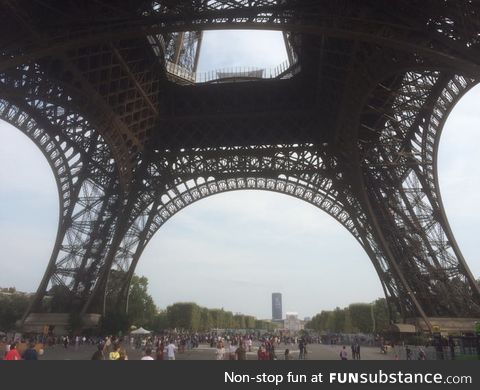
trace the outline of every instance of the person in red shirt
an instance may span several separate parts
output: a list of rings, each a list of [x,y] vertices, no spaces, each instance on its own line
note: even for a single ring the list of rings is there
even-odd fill
[[[17,349],[16,348],[16,343],[12,343],[10,347],[10,351],[6,355],[4,360],[22,360],[20,355]]]

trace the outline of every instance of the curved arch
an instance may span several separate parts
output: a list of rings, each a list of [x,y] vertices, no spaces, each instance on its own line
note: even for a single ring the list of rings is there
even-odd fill
[[[45,272],[43,276],[34,299],[24,315],[23,321],[31,311],[39,307],[42,299],[49,287],[59,286],[67,291],[71,298],[86,290],[82,285],[82,266],[86,267],[93,260],[92,255],[94,232],[103,217],[102,212],[111,201],[105,199],[105,193],[115,180],[112,174],[115,170],[115,166],[101,137],[81,116],[57,104],[26,96],[22,99],[7,87],[1,89],[3,97],[0,101],[0,118],[11,124],[26,135],[41,151],[46,158],[54,174],[59,196],[59,219],[55,243]],[[108,243],[108,235],[103,241]],[[97,258],[103,254],[98,253]]]
[[[177,184],[175,191],[171,189],[160,195],[156,199],[135,222],[130,229],[122,244],[123,250],[119,251],[116,261],[115,268],[124,272],[125,278],[121,289],[118,294],[119,302],[128,304],[128,291],[130,282],[137,264],[146,246],[157,231],[172,217],[178,212],[192,203],[219,193],[242,190],[259,190],[270,191],[291,196],[307,202],[324,211],[343,225],[354,237],[369,256],[379,276],[386,295],[388,287],[384,285],[382,276],[385,265],[372,246],[373,240],[366,221],[354,199],[345,194],[333,197],[329,192],[333,185],[322,188],[292,177],[284,178],[271,178],[254,176],[248,177],[232,177],[226,179],[210,180],[199,179]]]
[[[463,94],[475,84],[473,80],[457,75],[435,71],[407,72],[395,90],[395,99],[387,109],[377,108],[384,116],[384,120],[377,129],[378,135],[370,148],[364,148],[364,177],[368,190],[368,200],[376,209],[370,213],[382,226],[383,240],[388,241],[391,248],[390,258],[400,274],[408,273],[410,280],[403,282],[407,289],[406,296],[415,294],[417,309],[425,310],[424,318],[428,325],[427,316],[471,316],[480,312],[480,290],[460,252],[448,224],[438,188],[437,151],[442,128],[450,111]]]
[[[438,200],[439,208],[443,222],[443,227],[455,253],[464,270],[467,275],[467,279],[473,291],[476,291],[477,296],[480,297],[480,288],[468,266],[460,249],[454,235],[447,217],[442,199],[439,182],[438,169],[438,152],[441,136],[447,119],[455,106],[470,89],[479,84],[478,80],[469,79],[456,75],[447,85],[443,91],[441,97],[437,100],[430,124],[432,129],[436,129],[432,160],[433,160],[433,175],[434,187]],[[452,97],[450,104],[444,105],[445,100],[449,100],[450,95]]]

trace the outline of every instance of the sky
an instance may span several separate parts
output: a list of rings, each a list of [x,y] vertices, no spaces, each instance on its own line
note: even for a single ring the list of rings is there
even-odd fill
[[[160,309],[178,301],[194,301],[201,305],[254,315],[260,318],[271,318],[271,292],[283,293],[283,311],[298,312],[301,318],[355,302],[369,302],[383,295],[381,286],[370,260],[356,241],[339,223],[322,211],[303,201],[276,193],[246,190],[218,195],[201,200],[182,210],[164,225],[147,247],[137,268],[137,274],[148,276],[150,282],[149,291]],[[35,291],[47,265],[55,238],[58,220],[58,195],[53,175],[46,160],[34,144],[18,130],[2,122],[0,126],[1,139],[0,150],[0,287],[14,286],[23,291]],[[454,109],[445,126],[439,152],[439,176],[443,200],[453,232],[474,275],[480,278],[480,256],[478,252],[478,219],[480,215],[480,135],[479,86],[467,94]],[[233,32],[206,33],[199,67],[200,71],[236,66],[274,67],[285,59],[282,37],[277,32],[257,33],[250,31],[240,35]]]

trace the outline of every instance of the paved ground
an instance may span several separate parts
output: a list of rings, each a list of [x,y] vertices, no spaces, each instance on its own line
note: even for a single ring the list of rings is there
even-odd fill
[[[89,360],[97,348],[94,346],[80,346],[76,349],[75,347],[70,347],[66,349],[59,345],[52,348],[46,348],[44,355],[40,358],[43,360]],[[336,346],[312,344],[308,346],[308,351],[307,360],[338,360],[341,346]],[[216,348],[211,348],[207,345],[200,345],[198,348],[181,353],[177,353],[177,360],[216,360]],[[361,354],[363,360],[394,360],[396,355],[392,353],[385,355],[380,353],[378,348],[370,347],[362,347]],[[276,349],[279,360],[283,360],[285,348],[290,348],[291,359],[298,359],[298,349],[294,346],[286,346],[282,344]],[[127,347],[127,353],[130,360],[139,360],[143,355],[142,351]],[[257,360],[256,347],[254,351],[247,353],[247,360]],[[350,359],[350,351],[348,351]]]

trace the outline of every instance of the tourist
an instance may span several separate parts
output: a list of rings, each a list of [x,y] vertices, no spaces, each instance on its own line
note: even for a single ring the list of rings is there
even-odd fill
[[[97,350],[92,356],[91,360],[105,360],[104,349],[104,345],[102,344],[98,344],[97,346]]]
[[[125,349],[121,349],[119,353],[119,357],[118,359],[119,361],[128,360],[128,356]]]
[[[107,336],[109,337],[106,337],[104,345],[104,350],[108,353],[110,351],[110,347],[112,342],[111,336]]]
[[[299,342],[299,360],[303,360],[305,357],[305,342],[302,337]]]
[[[25,351],[23,354],[23,359],[26,360],[38,360],[38,355],[36,350],[35,349],[35,345],[34,343],[30,343],[29,346],[29,348],[25,350]]]
[[[406,352],[406,360],[412,360],[412,352],[409,346],[407,345],[405,350]]]
[[[348,358],[348,353],[345,346],[343,346],[342,350],[340,352],[340,356],[341,360],[347,360]]]
[[[418,360],[426,360],[426,354],[423,348],[420,347],[418,353]]]
[[[10,345],[10,348],[6,355],[4,360],[21,360],[21,357],[16,347],[18,343],[14,342]]]
[[[290,360],[290,353],[289,349],[285,349],[284,356],[285,356],[285,360]]]
[[[175,352],[177,349],[176,345],[172,342],[174,341],[170,341],[166,348],[167,352],[167,356],[168,360],[175,360]]]
[[[269,355],[264,346],[265,345],[261,345],[258,350],[257,354],[258,358],[258,360],[269,360]]]
[[[140,359],[143,360],[154,360],[152,356],[151,355],[152,351],[151,348],[146,348],[145,353],[145,355]]]
[[[230,341],[228,349],[229,355],[229,360],[236,360],[236,352],[237,348],[232,341],[231,343]]]
[[[238,347],[235,352],[237,361],[238,360],[246,360],[246,349],[243,343],[241,341]]]
[[[355,360],[360,360],[360,346],[357,340],[352,344],[351,348],[352,354],[352,359]]]
[[[157,348],[156,353],[156,360],[164,360],[164,350],[165,348],[162,340]]]
[[[120,347],[118,344],[114,344],[113,346],[113,350],[109,355],[109,360],[119,360],[120,356]]]
[[[269,344],[268,355],[268,359],[271,360],[277,360],[275,352],[275,347],[273,342],[272,342],[270,343]]]
[[[218,342],[217,341],[216,352],[216,360],[223,360],[224,358],[225,351],[223,342],[220,338]]]

